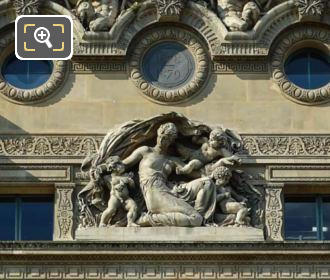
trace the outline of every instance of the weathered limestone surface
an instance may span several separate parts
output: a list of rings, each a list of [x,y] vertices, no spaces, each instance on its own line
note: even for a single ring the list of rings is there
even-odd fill
[[[328,105],[318,106],[303,106],[289,101],[281,95],[277,86],[268,75],[236,74],[217,75],[213,74],[203,91],[189,102],[174,106],[166,106],[147,101],[127,78],[125,73],[120,74],[114,73],[102,74],[97,73],[93,74],[71,74],[63,89],[51,99],[38,105],[24,106],[19,106],[0,98],[0,130],[3,134],[7,132],[18,133],[104,133],[112,126],[133,119],[148,118],[157,114],[172,111],[182,113],[192,119],[197,119],[206,123],[213,124],[221,123],[226,127],[230,127],[242,133],[329,133],[330,127]]]
[[[201,242],[205,241],[209,242],[236,241],[264,241],[263,230],[249,227],[239,229],[234,227],[197,227],[193,228],[175,227],[152,227],[148,228],[110,227],[108,228],[96,228],[78,229],[75,234],[76,240],[93,241],[109,241],[113,242],[120,241],[150,241],[148,242],[160,241],[169,242],[167,241],[186,242],[197,241]]]

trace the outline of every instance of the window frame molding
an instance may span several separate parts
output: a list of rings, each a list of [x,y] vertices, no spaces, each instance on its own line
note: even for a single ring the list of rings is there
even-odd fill
[[[53,69],[51,74],[48,80],[43,84],[35,88],[31,89],[24,89],[18,88],[8,83],[2,75],[2,71],[0,71],[0,96],[9,101],[18,104],[27,105],[39,103],[44,101],[53,96],[64,84],[67,79],[69,72],[69,68],[70,62],[63,60],[53,60]],[[0,39],[0,65],[3,65],[8,56],[14,52],[14,48],[15,36],[13,31],[10,31],[2,36]]]
[[[278,86],[281,94],[288,99],[298,104],[311,106],[326,103],[330,101],[330,82],[322,87],[315,89],[305,89],[298,86],[289,80],[285,72],[284,66],[287,59],[291,54],[299,49],[307,48],[313,45],[313,48],[318,48],[330,56],[330,37],[326,35],[330,32],[326,27],[311,24],[301,25],[295,26],[289,30],[286,31],[277,41],[272,48],[273,48],[272,55],[270,60],[273,80]]]

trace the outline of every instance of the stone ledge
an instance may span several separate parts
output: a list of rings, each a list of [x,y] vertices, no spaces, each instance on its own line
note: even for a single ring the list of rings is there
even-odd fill
[[[0,256],[7,258],[11,256],[15,259],[22,257],[41,257],[48,256],[51,258],[61,258],[65,257],[74,258],[88,258],[95,259],[96,257],[105,258],[123,256],[137,256],[139,257],[151,255],[153,259],[157,256],[165,256],[172,255],[184,257],[185,256],[213,256],[211,257],[220,256],[227,258],[230,256],[262,256],[266,255],[273,259],[278,256],[282,259],[290,256],[295,259],[299,256],[314,258],[316,256],[321,256],[326,258],[330,258],[330,241],[316,241],[308,242],[304,241],[274,242],[259,241],[249,242],[151,242],[113,242],[95,241],[91,242],[83,241],[16,241],[0,241]]]
[[[150,227],[146,228],[140,227],[109,227],[105,228],[96,228],[78,229],[76,232],[76,240],[95,241],[112,241],[110,242],[125,241],[127,242],[132,241],[161,241],[166,242],[171,241],[184,242],[188,241],[201,242],[206,241],[210,242],[233,241],[264,241],[263,231],[264,230],[250,227],[241,228],[233,227],[197,227],[193,228],[177,227]]]

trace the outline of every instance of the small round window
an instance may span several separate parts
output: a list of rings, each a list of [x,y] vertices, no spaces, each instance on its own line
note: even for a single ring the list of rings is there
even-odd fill
[[[296,85],[304,89],[315,89],[320,88],[324,86],[330,82],[330,62],[327,56],[319,50],[317,49],[308,48],[294,52],[287,60],[284,66],[285,73],[290,81]]]
[[[186,85],[193,77],[195,70],[195,64],[193,56],[185,46],[175,42],[162,42],[149,49],[143,58],[142,68],[145,78],[152,84],[157,87],[165,89],[174,89]]]
[[[10,84],[15,87],[22,89],[31,89],[36,88],[40,86],[46,82],[50,77],[52,73],[53,69],[53,64],[51,61],[35,60],[21,60],[17,59],[15,55],[11,55],[4,63],[1,70],[3,78]]]

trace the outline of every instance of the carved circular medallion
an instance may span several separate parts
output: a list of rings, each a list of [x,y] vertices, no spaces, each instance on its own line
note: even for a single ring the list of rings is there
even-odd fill
[[[146,97],[158,103],[165,104],[173,104],[185,101],[198,93],[205,83],[208,77],[209,71],[209,59],[202,42],[197,36],[183,29],[178,28],[160,27],[146,33],[138,42],[132,53],[129,66],[130,75],[131,79],[134,83]]]
[[[189,82],[193,76],[195,69],[195,62],[191,53],[183,46],[174,42],[164,42],[154,46],[144,55],[142,63],[142,69],[144,76],[148,82],[157,87],[167,89],[171,89],[183,86]]]
[[[278,85],[283,95],[287,98],[297,103],[307,105],[315,105],[325,103],[330,101],[330,82],[320,88],[312,89],[305,89],[298,86],[289,79],[285,72],[285,63],[288,57],[294,52],[300,49],[312,47],[321,49],[329,54],[330,44],[329,30],[318,26],[311,25],[299,26],[285,33],[279,40],[275,46],[271,61],[273,79]]]
[[[2,74],[0,70],[0,95],[10,101],[15,103],[22,104],[30,104],[37,103],[43,101],[55,93],[64,83],[66,79],[68,73],[69,67],[69,61],[52,61],[52,71],[49,77],[45,82],[38,86],[30,89],[19,88],[14,86],[7,81]],[[13,53],[14,49],[14,33],[9,33],[0,39],[0,65],[3,65],[7,58]]]

